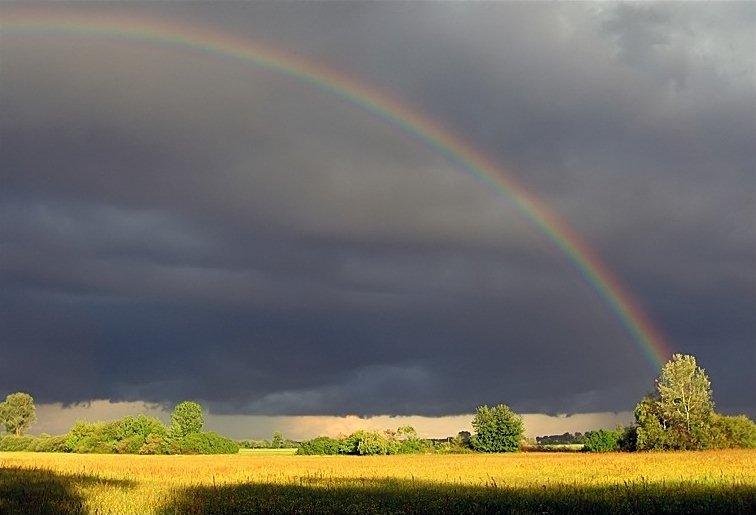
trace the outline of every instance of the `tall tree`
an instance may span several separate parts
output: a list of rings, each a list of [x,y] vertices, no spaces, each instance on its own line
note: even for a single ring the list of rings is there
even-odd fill
[[[0,419],[8,432],[20,437],[36,420],[36,410],[32,396],[26,393],[18,392],[7,396],[5,401],[0,404]]]
[[[635,413],[638,426],[638,444],[640,448],[651,449],[669,448],[678,449],[697,449],[707,447],[711,432],[711,426],[714,407],[710,382],[704,370],[698,366],[695,357],[689,355],[675,354],[670,361],[665,364],[656,383],[657,390],[656,395],[644,399],[636,408]]]
[[[202,408],[198,403],[190,401],[183,401],[176,405],[171,416],[171,431],[174,436],[184,437],[190,434],[201,432],[204,422]]]
[[[522,418],[504,404],[495,407],[479,406],[472,422],[475,434],[471,439],[471,443],[474,449],[483,452],[512,452],[518,450],[524,433]]]

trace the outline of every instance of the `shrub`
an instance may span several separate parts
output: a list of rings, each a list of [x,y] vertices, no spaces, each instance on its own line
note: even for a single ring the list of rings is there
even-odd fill
[[[88,423],[90,422],[79,421],[72,428],[67,435],[66,442],[67,447],[74,453],[114,453],[118,441],[119,421]]]
[[[7,435],[0,438],[0,451],[6,451],[10,452],[21,451],[33,451],[37,443],[37,438],[30,436],[25,436]]]
[[[115,435],[118,440],[120,440],[135,436],[141,437],[142,439],[146,438],[149,434],[158,434],[165,435],[166,429],[162,422],[155,418],[141,414],[137,416],[128,416],[119,420]]]
[[[212,432],[204,432],[200,433],[191,433],[180,439],[173,441],[171,447],[171,453],[186,454],[236,454],[239,450],[239,446],[235,441]]]
[[[398,449],[398,442],[383,435],[372,431],[359,430],[353,433],[348,437],[341,441],[339,452],[341,454],[366,455],[379,455],[396,454]]]
[[[339,453],[340,445],[341,444],[340,440],[324,436],[320,436],[308,441],[301,442],[296,454],[305,455],[334,455]]]
[[[622,433],[618,442],[619,450],[627,452],[633,452],[637,450],[638,430],[637,426],[628,426],[622,429]]]
[[[67,435],[56,436],[44,435],[39,437],[33,450],[37,452],[69,452],[70,450],[67,445]]]
[[[143,444],[138,451],[139,454],[148,455],[168,454],[169,448],[164,434],[150,433],[152,434],[147,435]]]
[[[712,430],[710,446],[713,448],[756,448],[756,424],[745,415],[735,416],[728,416],[715,414],[712,420]]]
[[[584,450],[588,452],[609,452],[619,450],[619,442],[622,435],[622,430],[615,430],[599,429],[601,430],[587,432],[585,435]]]
[[[513,452],[518,450],[523,436],[523,427],[522,418],[511,410],[508,406],[502,404],[494,407],[482,406],[478,408],[472,423],[476,433],[471,439],[471,444],[474,449],[483,452]]]
[[[427,441],[416,438],[412,438],[414,439],[409,439],[400,441],[396,450],[397,454],[414,454],[430,452],[434,449],[432,447]]]
[[[138,454],[144,443],[145,438],[140,435],[132,435],[117,441],[114,445],[114,452],[118,454]]]

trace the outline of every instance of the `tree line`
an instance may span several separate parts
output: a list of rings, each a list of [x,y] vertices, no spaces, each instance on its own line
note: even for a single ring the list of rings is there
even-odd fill
[[[35,451],[89,453],[167,454],[209,454],[236,453],[241,448],[273,448],[296,447],[298,455],[327,454],[376,455],[425,453],[510,452],[521,450],[542,450],[547,447],[526,442],[522,417],[504,404],[478,407],[472,421],[474,433],[463,431],[444,440],[422,439],[411,425],[381,432],[362,430],[337,438],[322,436],[301,442],[285,439],[280,432],[274,433],[272,440],[244,440],[237,442],[215,433],[203,431],[204,419],[201,405],[187,400],[174,406],[169,427],[156,418],[143,415],[129,416],[110,422],[77,422],[66,435],[33,437],[23,435],[36,420],[36,412],[32,396],[19,392],[7,396],[0,406],[0,421],[9,435],[0,437],[0,451]],[[635,425],[587,432],[579,436],[584,450],[591,452],[662,450],[688,450],[756,447],[756,424],[744,415],[726,416],[715,412],[710,381],[693,356],[677,354],[662,368],[653,393],[643,398],[634,409]]]
[[[698,366],[694,356],[676,354],[664,366],[655,384],[655,392],[643,398],[634,409],[635,424],[628,427],[590,431],[573,438],[584,446],[582,450],[590,452],[668,450],[693,450],[735,448],[756,448],[756,424],[746,416],[726,416],[715,412],[710,382],[704,370]],[[323,436],[301,443],[298,452],[302,454],[396,454],[408,452],[511,452],[521,450],[543,450],[550,441],[535,445],[525,440],[522,418],[505,405],[478,407],[472,422],[474,434],[463,432],[439,446],[427,441],[423,443],[416,439],[391,432],[358,431],[349,436],[334,438]]]
[[[0,451],[17,451],[134,454],[230,454],[238,452],[239,446],[235,441],[212,432],[203,431],[204,419],[202,408],[197,402],[184,401],[177,404],[171,415],[171,423],[167,426],[159,419],[141,414],[105,422],[95,422],[77,421],[66,435],[52,436],[43,434],[38,437],[22,435],[36,420],[36,411],[32,397],[28,394],[19,392],[8,396],[0,406],[0,420],[9,434],[0,438]]]

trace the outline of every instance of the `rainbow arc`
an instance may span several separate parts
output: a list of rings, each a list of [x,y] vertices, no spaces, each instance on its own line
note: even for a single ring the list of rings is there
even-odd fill
[[[672,355],[662,336],[629,291],[573,229],[537,199],[504,170],[461,138],[457,137],[427,116],[380,91],[332,69],[284,51],[267,47],[236,36],[196,27],[143,18],[106,16],[95,13],[66,14],[39,9],[20,8],[7,10],[0,18],[0,34],[34,37],[48,35],[108,38],[129,41],[136,41],[178,48],[239,61],[279,73],[340,98],[374,115],[446,157],[458,169],[471,177],[482,186],[514,206],[524,218],[555,245],[608,306],[656,371]]]

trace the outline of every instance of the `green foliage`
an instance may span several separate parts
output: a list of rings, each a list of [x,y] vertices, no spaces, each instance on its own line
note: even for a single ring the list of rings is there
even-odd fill
[[[707,439],[711,429],[711,420],[713,413],[713,403],[710,382],[704,370],[697,365],[695,357],[687,355],[676,354],[663,368],[657,384],[659,411],[670,434],[672,447],[682,449],[701,449],[707,447]]]
[[[410,426],[400,426],[397,430],[394,436],[398,443],[396,447],[396,454],[416,454],[430,452],[433,450],[432,444],[428,441],[420,439],[414,427]]]
[[[297,454],[304,455],[334,455],[339,453],[341,441],[336,439],[325,436],[320,436],[308,441],[301,442],[297,450]]]
[[[66,443],[67,439],[67,435],[58,436],[42,435],[38,437],[28,436],[23,436],[7,435],[0,438],[0,451],[17,451],[40,452],[70,452]]]
[[[637,450],[638,430],[637,426],[626,426],[621,431],[621,435],[618,441],[618,445],[620,450],[626,452],[633,452]]]
[[[267,449],[271,448],[271,442],[265,439],[259,440],[245,439],[247,440],[240,440],[237,442],[240,448],[245,449]]]
[[[694,357],[676,354],[663,368],[657,383],[657,392],[642,399],[635,409],[637,427],[635,431],[635,450],[659,450],[725,448],[756,448],[756,424],[745,416],[730,417],[714,413],[710,382],[704,370],[698,366]]]
[[[712,430],[710,446],[713,448],[756,448],[756,424],[745,415],[735,416],[728,416],[715,414],[712,420]]]
[[[396,454],[419,454],[433,451],[433,446],[428,441],[417,438],[400,440],[396,449]]]
[[[143,445],[139,449],[138,453],[144,455],[157,455],[168,454],[170,449],[165,434],[151,433],[145,438]]]
[[[123,439],[136,436],[144,439],[151,434],[156,434],[162,436],[166,434],[166,429],[163,423],[156,418],[151,417],[142,414],[135,416],[127,416],[119,420],[115,436],[119,439]]]
[[[494,407],[479,406],[472,422],[475,434],[471,439],[471,444],[474,449],[481,452],[513,452],[518,450],[524,433],[522,418],[511,410],[508,406],[502,404]]]
[[[66,444],[70,451],[76,453],[112,453],[116,452],[117,436],[119,428],[119,422],[117,421],[92,423],[83,421],[78,421],[71,429],[67,435]]]
[[[202,408],[198,403],[190,401],[183,401],[175,406],[171,416],[171,432],[172,436],[179,438],[185,437],[191,434],[201,432],[204,424],[204,420]]]
[[[618,430],[598,429],[600,430],[587,432],[584,438],[584,450],[588,452],[610,452],[619,450],[619,442],[623,434],[622,429]]]
[[[236,454],[239,450],[239,446],[235,441],[212,432],[193,432],[178,440],[172,441],[170,450],[172,454]]]
[[[43,434],[36,438],[33,446],[26,450],[36,452],[70,452],[66,445],[66,435],[52,436],[47,434]]]
[[[704,370],[698,366],[693,356],[677,354],[665,364],[657,381],[657,391],[655,395],[646,397],[636,406],[635,415],[638,427],[637,434],[637,449],[642,450],[685,449],[703,449],[711,446],[712,420],[714,413],[710,382]]]
[[[237,441],[240,448],[245,449],[294,449],[299,447],[299,443],[284,437],[282,433],[278,431],[274,432],[271,440],[241,440]]]
[[[361,430],[355,432],[348,436],[338,439],[322,436],[300,443],[296,454],[305,455],[331,455],[336,454],[359,455],[377,455],[414,454],[434,451],[434,447],[431,442],[419,438],[414,428],[410,426],[404,426],[395,431],[388,431],[380,432]]]
[[[0,420],[8,432],[20,437],[36,420],[36,410],[32,396],[26,393],[18,392],[7,396],[4,402],[0,404]]]
[[[360,430],[353,433],[341,442],[339,453],[342,454],[365,455],[381,455],[396,454],[398,450],[399,446],[398,442],[394,439],[372,431]]]
[[[80,453],[152,454],[163,454],[165,450],[165,441],[167,437],[167,431],[162,422],[157,419],[143,415],[125,417],[119,420],[93,423],[80,421],[75,424],[69,432],[66,438],[66,445],[71,452]]]
[[[662,450],[669,447],[668,441],[670,436],[666,429],[666,424],[661,414],[657,400],[651,396],[645,396],[636,407],[634,413],[637,426],[636,435],[636,445],[638,450]]]
[[[32,436],[26,436],[6,435],[1,437],[0,438],[0,451],[12,452],[17,451],[27,451],[32,450],[36,447],[37,439]]]
[[[454,439],[453,442],[454,445],[471,449],[472,447],[471,438],[473,437],[469,431],[460,431]]]

